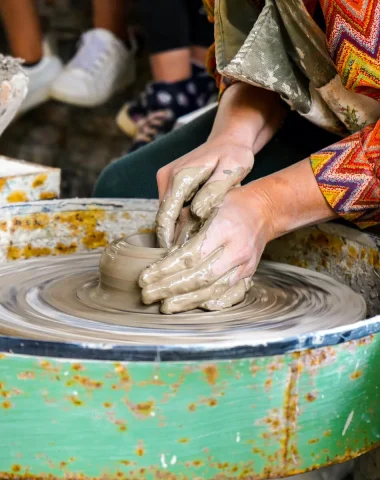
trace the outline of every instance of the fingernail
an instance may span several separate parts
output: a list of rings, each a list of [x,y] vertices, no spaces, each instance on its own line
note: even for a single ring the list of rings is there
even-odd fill
[[[150,289],[149,288],[143,288],[141,295],[142,302],[147,305],[150,305],[156,302],[157,300]]]
[[[170,315],[174,313],[171,309],[171,306],[170,301],[163,301],[160,308],[160,312],[164,314],[170,314]]]
[[[146,271],[144,270],[140,275],[137,282],[139,287],[142,288],[146,287],[147,286],[147,282],[145,276],[146,278]]]
[[[153,276],[157,273],[157,269],[154,263],[144,269],[141,273],[138,282],[139,286],[143,288],[144,287],[150,284],[155,281],[155,276]]]

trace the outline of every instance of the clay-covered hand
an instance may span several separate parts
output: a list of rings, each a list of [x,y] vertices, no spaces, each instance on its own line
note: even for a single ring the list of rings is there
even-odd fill
[[[218,136],[214,139],[208,141],[197,149],[162,168],[157,175],[158,186],[161,203],[156,219],[157,235],[160,246],[168,249],[174,244],[176,224],[185,203],[191,201],[191,212],[199,219],[204,220],[213,209],[221,204],[226,193],[232,188],[240,184],[253,167],[254,159],[252,149],[243,144],[233,142],[229,139]]]
[[[163,302],[160,310],[164,313],[173,313],[190,310],[199,307],[208,310],[219,310],[236,304],[243,300],[247,291],[251,286],[251,278],[256,269],[265,245],[272,237],[270,217],[259,195],[255,197],[247,191],[246,187],[239,187],[228,191],[223,202],[205,221],[200,230],[183,245],[172,249],[165,258],[144,270],[140,276],[139,283],[142,288],[142,298],[145,305],[159,301]]]

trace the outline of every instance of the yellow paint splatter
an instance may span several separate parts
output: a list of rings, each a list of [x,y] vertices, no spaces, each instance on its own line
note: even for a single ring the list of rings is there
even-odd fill
[[[60,242],[58,242],[54,250],[56,254],[71,254],[76,252],[78,245],[74,242],[69,245],[66,245]]]
[[[144,456],[145,452],[144,448],[142,447],[144,446],[138,446],[136,449],[136,455],[142,457],[140,456]]]
[[[66,212],[58,213],[54,215],[54,221],[56,222],[68,224],[70,229],[74,231],[78,231],[82,228],[85,228],[89,234],[95,229],[98,221],[104,220],[105,216],[105,212],[102,210],[93,210],[85,211],[78,211]]]
[[[140,228],[138,231],[138,233],[143,233],[144,235],[144,233],[148,234],[156,232],[155,231],[155,230],[151,228]]]
[[[73,405],[78,406],[84,405],[83,404],[84,402],[78,398],[79,397],[72,395],[74,396],[70,396],[69,399]]]
[[[47,174],[40,174],[38,175],[37,175],[32,184],[32,187],[35,188],[42,186],[46,182],[47,178]]]
[[[45,200],[54,199],[58,197],[58,193],[53,191],[48,191],[44,192],[41,192],[39,196],[40,201],[41,200]]]
[[[152,413],[154,409],[154,402],[152,401],[148,401],[146,402],[142,402],[136,405],[136,412],[141,415],[146,416],[150,416]]]
[[[83,364],[78,363],[74,363],[71,368],[72,370],[77,371],[83,371],[87,369],[82,365]]]
[[[181,443],[185,444],[189,442],[189,439],[187,438],[180,438],[178,441],[178,443]]]
[[[7,178],[0,178],[0,193],[3,190],[7,182]]]
[[[35,213],[37,214],[32,214],[25,217],[17,217],[13,218],[12,227],[15,231],[19,228],[32,231],[33,230],[42,229],[46,228],[49,224],[51,219],[48,214],[44,213]]]
[[[215,385],[216,382],[219,376],[218,368],[214,365],[210,365],[204,368],[204,372],[206,376],[207,382],[211,385]]]
[[[82,239],[82,243],[89,249],[96,249],[102,247],[106,247],[108,244],[107,233],[103,232],[94,231],[94,232],[87,236]]]
[[[314,444],[319,442],[320,440],[318,438],[315,438],[311,439],[307,442],[310,444]]]
[[[8,248],[7,254],[7,258],[10,260],[15,260],[20,258],[21,256],[21,249],[15,246],[11,245]]]
[[[22,251],[22,253],[23,257],[27,259],[30,258],[35,257],[46,256],[51,254],[51,249],[46,247],[34,247],[30,244],[28,244]]]
[[[7,199],[9,203],[26,202],[29,200],[25,191],[14,191],[9,195]]]
[[[359,378],[363,375],[363,372],[361,370],[357,370],[350,375],[350,376],[352,380],[355,380]]]
[[[76,235],[84,234],[84,237],[81,242],[89,249],[94,249],[104,247],[108,244],[108,238],[105,232],[97,230],[99,221],[104,220],[105,216],[104,210],[91,209],[87,211],[81,211],[65,212],[54,215],[54,222],[59,223],[67,224],[70,230]]]

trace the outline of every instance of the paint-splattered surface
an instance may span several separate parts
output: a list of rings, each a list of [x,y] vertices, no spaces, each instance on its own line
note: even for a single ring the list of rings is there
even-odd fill
[[[60,170],[55,168],[50,168],[38,165],[28,164],[1,156],[0,157],[0,205],[33,201],[40,200],[46,200],[58,198],[60,194]]]
[[[0,207],[0,262],[50,255],[57,255],[74,253],[103,248],[113,239],[138,231],[143,232],[152,230],[157,206],[157,201],[133,200],[122,200],[108,201],[85,199],[78,200],[61,200]]]

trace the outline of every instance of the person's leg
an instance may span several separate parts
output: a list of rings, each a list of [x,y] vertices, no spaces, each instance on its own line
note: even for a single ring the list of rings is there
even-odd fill
[[[23,67],[29,79],[27,95],[18,112],[19,115],[43,103],[49,99],[51,85],[62,70],[62,65],[60,59],[53,55],[48,55],[44,54],[43,41],[41,28],[35,0],[0,0],[0,12],[5,28],[9,43],[12,56],[21,58],[25,61]]]
[[[123,198],[158,198],[156,179],[157,171],[163,166],[173,161],[196,148],[207,140],[215,117],[216,109],[213,109],[190,123],[143,148],[109,165],[100,176],[94,191],[94,197]],[[283,127],[265,147],[256,155],[254,168],[244,181],[243,184],[268,175],[302,160],[312,153],[336,141],[337,137],[317,127],[294,112],[289,112]]]
[[[142,18],[144,27],[147,34],[151,68],[154,82],[177,82],[187,79],[191,76],[189,26],[186,4],[184,0],[152,0],[142,0],[140,5]]]
[[[127,35],[126,0],[93,0],[93,22],[94,28],[99,28],[107,30],[113,33],[117,37],[123,41],[127,40]]]
[[[27,64],[37,64],[42,58],[43,54],[42,33],[39,18],[36,7],[35,0],[0,0],[0,12],[4,25],[9,43],[12,56],[24,59]]]
[[[93,0],[93,14],[94,28],[86,32],[82,35],[79,49],[52,86],[51,95],[56,100],[82,107],[94,107],[106,103],[114,94],[123,90],[135,81],[135,46],[128,45],[127,20],[127,0]]]
[[[171,131],[178,118],[193,112],[201,107],[205,106],[215,91],[215,82],[207,76],[205,82],[204,56],[200,47],[191,52],[190,23],[189,11],[186,0],[140,0],[141,15],[148,38],[148,44],[153,81],[138,99],[123,106],[116,120],[120,128],[128,135],[136,139],[130,151],[135,151],[158,137]],[[211,38],[213,29],[211,24],[207,24]],[[198,4],[198,10],[201,6],[201,0],[191,0]],[[192,52],[196,65],[192,64]]]
[[[192,122],[170,133],[139,150],[126,156],[111,164],[103,171],[98,180],[94,190],[94,197],[111,198],[158,198],[156,179],[157,171],[163,166],[193,150],[206,141],[210,133],[215,117],[216,109],[213,109]]]

